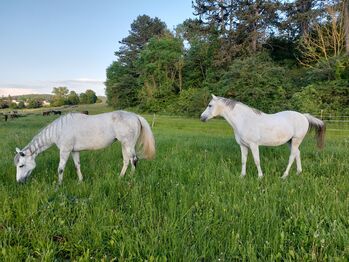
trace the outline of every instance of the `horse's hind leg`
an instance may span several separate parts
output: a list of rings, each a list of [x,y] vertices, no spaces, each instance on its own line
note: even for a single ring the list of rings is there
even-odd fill
[[[258,145],[254,144],[250,144],[250,147],[254,160],[256,166],[258,171],[258,177],[261,178],[263,177],[263,172],[262,172],[260,164],[259,149]]]
[[[123,165],[122,169],[120,173],[120,176],[124,176],[126,172],[128,166],[131,161],[131,174],[133,174],[134,173],[137,161],[137,159],[134,147],[128,143],[122,143],[122,149],[123,161]]]
[[[284,180],[289,174],[289,172],[292,165],[296,157],[297,169],[297,173],[300,173],[302,169],[301,168],[300,156],[300,152],[298,148],[300,144],[302,141],[302,139],[297,138],[293,138],[291,143],[290,146],[291,154],[290,152],[289,161],[287,167],[282,177]]]
[[[71,152],[72,156],[76,169],[76,170],[79,180],[80,183],[83,179],[83,178],[80,168],[80,159],[79,152]]]

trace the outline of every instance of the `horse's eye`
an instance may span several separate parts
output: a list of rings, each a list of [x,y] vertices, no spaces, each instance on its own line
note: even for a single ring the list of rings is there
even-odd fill
[[[19,168],[20,168],[24,167],[24,163],[23,165],[20,165]]]
[[[213,107],[211,106],[213,105],[208,105],[209,108]]]

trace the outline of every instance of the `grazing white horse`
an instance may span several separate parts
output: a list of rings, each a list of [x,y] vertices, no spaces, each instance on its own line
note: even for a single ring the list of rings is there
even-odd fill
[[[253,157],[257,168],[259,178],[263,177],[263,173],[260,166],[259,149],[259,145],[268,146],[276,146],[288,143],[291,151],[287,167],[282,178],[286,178],[289,174],[292,163],[296,158],[297,170],[297,174],[300,174],[302,170],[299,147],[303,139],[311,126],[316,129],[317,144],[319,148],[323,148],[325,130],[325,126],[324,122],[308,114],[304,114],[293,111],[285,111],[272,114],[267,114],[246,105],[238,101],[212,95],[212,99],[209,103],[208,106],[201,116],[201,121],[206,121],[217,116],[221,116],[233,127],[236,141],[240,145],[242,166],[241,176],[244,177],[246,174],[246,163],[249,148],[252,152]]]
[[[124,111],[117,111],[95,115],[87,115],[79,113],[70,113],[57,119],[47,126],[37,135],[32,140],[28,145],[21,150],[16,148],[17,153],[14,159],[17,170],[16,178],[18,182],[24,181],[36,166],[35,159],[38,154],[56,144],[60,152],[60,160],[58,170],[58,182],[62,183],[64,169],[70,154],[71,154],[75,165],[79,180],[82,181],[83,177],[80,170],[80,161],[79,152],[85,150],[94,150],[107,147],[115,141],[119,140],[122,146],[123,162],[123,166],[119,176],[124,176],[130,161],[132,166],[132,173],[134,172],[138,158],[137,158],[135,146],[138,144],[142,146],[141,158],[150,159],[154,157],[155,153],[155,141],[150,126],[144,118],[136,114]]]

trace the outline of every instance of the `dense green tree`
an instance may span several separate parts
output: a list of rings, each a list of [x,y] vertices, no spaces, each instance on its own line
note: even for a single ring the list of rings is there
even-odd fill
[[[25,108],[25,103],[23,101],[19,101],[19,102],[17,106],[18,109],[21,109]]]
[[[156,17],[152,18],[146,15],[143,15],[136,18],[131,25],[131,29],[128,36],[124,38],[119,42],[121,46],[119,50],[114,53],[118,57],[118,61],[125,65],[132,65],[137,58],[139,54],[145,45],[151,38],[155,36],[159,36],[163,35],[166,31],[166,24]]]
[[[106,89],[107,101],[109,105],[120,108],[128,107],[137,103],[137,95],[139,87],[138,79],[139,73],[136,68],[135,63],[136,63],[140,53],[149,40],[150,39],[155,36],[160,36],[167,32],[166,26],[164,22],[157,18],[151,18],[147,15],[137,16],[137,19],[133,21],[129,35],[120,41],[121,47],[115,53],[118,59],[118,60],[112,63],[107,69],[107,79],[105,83]]]
[[[80,104],[88,104],[87,100],[87,96],[86,93],[80,93],[79,98]]]
[[[169,34],[159,38],[155,37],[151,39],[141,53],[137,65],[140,75],[139,81],[143,87],[140,93],[140,96],[143,101],[153,101],[156,99],[164,103],[167,99],[180,92],[183,88],[183,67],[184,63],[183,58],[183,45],[181,39],[173,37],[173,36]]]
[[[195,14],[199,16],[200,20],[204,22],[212,32],[218,33],[221,44],[221,59],[226,59],[230,56],[234,56],[243,52],[256,53],[257,50],[260,50],[263,43],[267,35],[271,33],[278,21],[278,12],[280,1],[276,0],[224,0],[220,1],[204,0],[195,0],[193,3],[193,7],[196,12]]]
[[[92,104],[96,103],[97,99],[96,93],[93,90],[89,89],[88,90],[87,89],[85,93],[86,95],[86,100],[87,104]]]
[[[31,98],[28,100],[28,108],[40,108],[42,105],[42,103],[39,99]]]
[[[324,1],[318,0],[295,0],[291,1],[284,1],[282,10],[284,13],[284,21],[280,25],[281,30],[289,39],[293,40],[298,39],[302,37],[310,32],[312,23],[316,21],[323,13],[323,7]]]
[[[74,91],[70,91],[69,95],[67,97],[67,103],[71,105],[75,105],[79,104],[80,101],[79,98],[78,94]]]
[[[119,61],[115,61],[107,68],[107,79],[105,83],[106,87],[106,91],[107,101],[108,104],[113,106],[116,108],[120,109],[132,106],[138,103],[137,97],[138,85],[137,78],[133,72],[135,70],[130,70],[130,67],[123,65]]]
[[[230,97],[267,112],[275,112],[289,107],[288,98],[292,96],[293,91],[290,85],[285,68],[278,65],[274,62],[265,54],[262,54],[257,56],[249,57],[242,59],[236,59],[232,64],[227,72],[223,76],[221,80],[216,87],[215,93],[226,97]]]
[[[61,106],[65,104],[66,104],[67,98],[67,94],[68,96],[69,91],[67,87],[54,87],[52,93],[53,93],[52,104],[54,106]]]

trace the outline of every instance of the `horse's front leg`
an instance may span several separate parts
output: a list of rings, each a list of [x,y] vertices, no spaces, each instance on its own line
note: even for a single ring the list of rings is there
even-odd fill
[[[250,147],[254,160],[256,166],[258,171],[258,177],[261,178],[263,177],[263,173],[261,169],[260,162],[259,152],[259,148],[257,144],[250,144]]]
[[[63,179],[63,174],[66,163],[69,157],[70,151],[68,151],[60,150],[60,160],[58,170],[58,183],[61,184]]]
[[[241,153],[241,158],[242,166],[241,173],[241,177],[244,177],[246,174],[246,165],[248,153],[248,147],[244,146],[245,145],[240,145]]]

